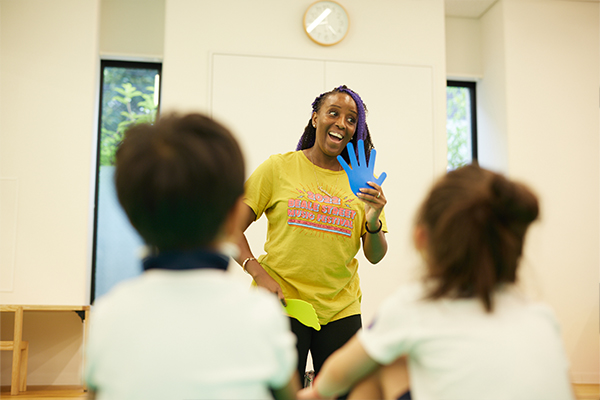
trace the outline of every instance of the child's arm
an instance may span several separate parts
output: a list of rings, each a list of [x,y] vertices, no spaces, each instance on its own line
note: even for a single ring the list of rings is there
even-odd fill
[[[296,394],[299,389],[299,382],[298,373],[299,372],[295,371],[291,378],[285,386],[279,389],[271,389],[271,391],[275,400],[296,400]]]
[[[310,399],[333,398],[338,395],[348,392],[356,383],[379,368],[380,364],[373,360],[366,352],[356,335],[341,348],[332,354],[325,362],[314,383],[312,388],[308,388],[303,390],[298,393],[298,399]]]

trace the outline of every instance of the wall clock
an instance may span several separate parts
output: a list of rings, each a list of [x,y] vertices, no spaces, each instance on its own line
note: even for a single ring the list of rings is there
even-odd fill
[[[309,38],[320,45],[329,46],[336,44],[343,40],[347,33],[349,28],[349,20],[347,12],[341,5],[334,1],[317,1],[310,6],[306,11],[304,17],[304,29]]]

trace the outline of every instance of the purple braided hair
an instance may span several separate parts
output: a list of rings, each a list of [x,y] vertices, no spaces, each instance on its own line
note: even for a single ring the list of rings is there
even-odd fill
[[[355,133],[357,136],[357,140],[365,140],[366,136],[366,121],[365,108],[362,100],[359,95],[348,88],[344,86],[338,86],[337,91],[343,92],[348,94],[352,97],[356,104],[358,111],[357,127]]]
[[[317,107],[320,103],[323,97],[334,92],[343,92],[351,96],[357,107],[358,116],[357,121],[357,127],[354,134],[357,136],[357,140],[365,140],[367,132],[366,125],[365,105],[359,95],[344,85],[342,85],[329,92],[323,93],[316,97],[312,104],[312,111],[317,112]],[[301,137],[297,145],[296,151],[301,150],[303,138]],[[314,146],[314,138],[311,144],[310,142],[308,147]],[[358,157],[358,148],[355,148],[357,155]]]

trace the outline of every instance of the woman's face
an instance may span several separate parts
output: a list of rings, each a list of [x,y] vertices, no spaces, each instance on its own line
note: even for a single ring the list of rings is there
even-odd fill
[[[313,125],[316,129],[315,146],[319,149],[326,155],[331,157],[335,157],[341,153],[353,136],[356,129],[358,116],[356,104],[349,94],[337,92],[326,97],[318,111],[313,113],[312,118]]]

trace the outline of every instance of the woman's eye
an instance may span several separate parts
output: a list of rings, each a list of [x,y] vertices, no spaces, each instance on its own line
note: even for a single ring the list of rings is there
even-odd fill
[[[351,117],[349,119],[348,117],[348,122],[352,124],[355,124],[356,123],[356,119]]]
[[[333,116],[337,116],[337,112],[332,110],[332,111],[329,112],[329,114]]]

